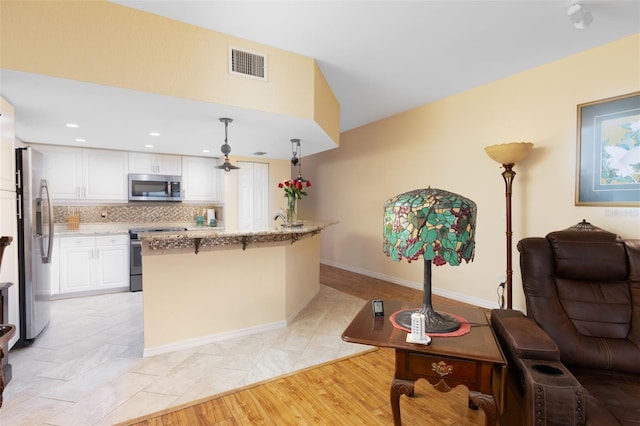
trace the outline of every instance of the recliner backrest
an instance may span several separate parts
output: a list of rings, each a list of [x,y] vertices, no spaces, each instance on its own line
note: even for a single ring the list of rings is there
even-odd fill
[[[527,315],[533,318],[558,345],[563,362],[574,365],[640,372],[640,346],[637,339],[640,334],[640,283],[637,278],[640,274],[640,244],[622,241],[614,234],[606,232],[578,231],[560,231],[550,233],[544,238],[529,238],[521,240],[518,244],[523,285],[526,297]]]

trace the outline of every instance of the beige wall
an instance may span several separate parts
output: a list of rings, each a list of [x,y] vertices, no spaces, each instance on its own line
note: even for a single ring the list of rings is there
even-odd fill
[[[305,176],[313,181],[314,187],[301,209],[325,220],[339,220],[339,224],[323,232],[321,255],[323,261],[355,271],[422,288],[422,263],[393,262],[382,253],[382,207],[385,200],[399,193],[429,186],[455,192],[474,200],[478,206],[475,262],[457,267],[444,266],[433,268],[434,292],[480,304],[497,305],[498,276],[505,274],[505,201],[501,167],[486,156],[483,147],[494,144],[515,141],[531,141],[536,145],[530,156],[515,166],[513,205],[514,275],[514,307],[524,308],[515,242],[525,237],[538,236],[573,225],[583,219],[627,238],[640,238],[640,208],[587,207],[574,205],[576,154],[576,121],[578,104],[640,90],[640,34],[597,48],[441,100],[342,134],[340,148],[305,158]]]
[[[0,66],[4,68],[188,99],[215,103],[315,120],[322,129],[338,144],[339,104],[321,75],[314,59],[231,36],[104,1],[2,1],[0,23],[2,43]],[[231,75],[228,71],[228,46],[268,55],[268,82]]]
[[[190,250],[180,250],[150,251],[145,243],[143,250],[144,345],[145,356],[202,344],[230,337],[282,326],[292,319],[319,292],[319,254],[320,234],[292,243],[288,241],[276,243],[249,244],[244,251],[240,246],[204,248],[197,254]]]
[[[321,236],[324,232],[316,235],[296,242],[287,246],[285,251],[286,261],[286,309],[287,321],[291,321],[310,300],[310,296],[315,296],[319,290],[320,283],[319,274],[320,244]]]
[[[284,249],[280,247],[267,247],[259,248],[250,246],[244,251],[239,247],[208,251],[202,251],[196,255],[192,252],[162,255],[144,254],[143,268],[144,302],[144,344],[146,351],[164,346],[217,335],[285,320],[285,286]],[[245,266],[251,261],[251,269]]]

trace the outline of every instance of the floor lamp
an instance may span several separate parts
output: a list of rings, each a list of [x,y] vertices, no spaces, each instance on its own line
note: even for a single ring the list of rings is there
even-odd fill
[[[486,152],[489,157],[503,166],[504,170],[502,174],[505,184],[506,212],[506,280],[507,302],[507,308],[512,309],[512,222],[511,202],[512,188],[512,184],[516,174],[512,167],[518,162],[527,157],[533,147],[533,143],[527,142],[514,142],[485,147]]]

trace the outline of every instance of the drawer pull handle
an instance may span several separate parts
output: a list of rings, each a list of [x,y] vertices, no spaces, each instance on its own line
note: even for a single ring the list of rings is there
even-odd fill
[[[444,362],[445,361],[441,361],[437,363],[432,363],[432,370],[442,377],[453,373],[454,369],[452,365],[449,365]]]

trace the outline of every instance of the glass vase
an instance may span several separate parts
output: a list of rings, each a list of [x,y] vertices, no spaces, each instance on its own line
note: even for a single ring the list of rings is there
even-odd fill
[[[297,199],[294,197],[287,197],[287,224],[290,226],[297,222]]]

